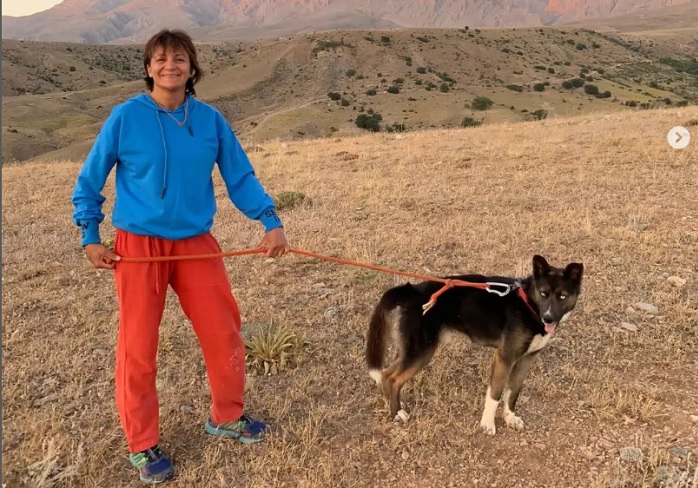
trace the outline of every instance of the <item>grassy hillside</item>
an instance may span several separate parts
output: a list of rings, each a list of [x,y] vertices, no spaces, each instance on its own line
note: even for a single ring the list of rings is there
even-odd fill
[[[357,133],[356,117],[379,119],[380,128],[401,130],[459,127],[467,117],[473,125],[574,114],[648,108],[695,103],[698,99],[698,78],[689,52],[672,55],[653,50],[654,44],[628,41],[612,35],[577,29],[478,29],[446,30],[411,29],[376,31],[336,31],[249,43],[229,42],[201,44],[201,56],[207,75],[199,89],[199,96],[220,108],[239,133],[263,141],[278,138],[287,139]],[[8,41],[3,43],[3,130],[7,143],[3,145],[3,160],[81,158],[112,106],[143,89],[139,47],[89,46]],[[477,98],[492,100],[488,109],[478,111]]]
[[[258,144],[251,153],[262,182],[276,198],[298,191],[305,196],[304,204],[280,210],[293,247],[413,272],[440,275],[475,271],[519,276],[528,272],[532,254],[541,252],[556,265],[579,259],[587,270],[577,310],[537,360],[518,407],[527,427],[522,433],[507,429],[498,416],[496,438],[478,431],[491,352],[459,338],[439,350],[431,365],[402,391],[411,419],[408,424],[393,424],[362,360],[369,314],[384,289],[405,280],[391,275],[290,255],[274,261],[252,256],[225,260],[241,310],[246,337],[256,336],[270,324],[285,326],[305,340],[299,362],[269,377],[250,368],[247,388],[248,410],[272,423],[274,439],[251,447],[207,437],[202,428],[210,406],[204,366],[194,335],[173,294],[169,296],[162,325],[159,380],[163,445],[175,457],[180,473],[173,487],[211,486],[272,487],[474,486],[600,487],[623,486],[695,486],[698,445],[695,370],[698,359],[698,219],[694,187],[698,176],[696,144],[680,152],[668,147],[665,137],[669,127],[698,119],[698,107],[591,115],[523,123],[493,122],[489,127],[355,136]],[[37,162],[3,167],[3,331],[3,484],[14,487],[139,486],[124,455],[126,450],[113,403],[113,372],[118,313],[111,273],[91,270],[79,247],[79,230],[70,223],[69,194],[80,166],[79,162]],[[218,178],[216,184],[220,210],[213,230],[225,251],[254,247],[262,229],[234,211]],[[639,310],[638,301],[657,306],[654,315]],[[640,449],[642,459],[628,462],[628,448]],[[106,213],[114,200],[112,181],[108,182]],[[103,225],[104,240],[113,239],[113,227]]]

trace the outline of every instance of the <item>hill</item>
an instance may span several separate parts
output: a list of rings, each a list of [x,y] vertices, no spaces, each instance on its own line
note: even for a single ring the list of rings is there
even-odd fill
[[[531,0],[516,2],[493,2],[486,0],[446,0],[442,1],[366,0],[156,0],[65,0],[57,6],[30,16],[16,18],[2,16],[3,38],[34,40],[96,43],[117,42],[142,42],[158,29],[164,27],[177,27],[189,29],[200,39],[254,38],[288,36],[311,30],[360,29],[395,27],[445,28],[480,27],[517,27],[551,25],[639,12],[651,12],[668,6],[686,4],[691,0]]]
[[[414,29],[328,32],[299,35],[289,38],[243,42],[201,42],[200,49],[206,75],[198,90],[200,97],[219,108],[241,136],[258,141],[359,133],[356,121],[379,117],[382,129],[399,130],[460,126],[467,117],[472,124],[524,120],[600,111],[637,110],[698,101],[695,65],[683,58],[662,58],[651,42],[629,41],[583,29],[549,28],[503,29],[463,29]],[[3,45],[3,161],[23,161],[38,157],[45,159],[79,159],[84,155],[104,118],[115,104],[144,89],[139,46],[89,46],[76,44],[5,41]],[[479,108],[477,98],[486,105]]]
[[[170,293],[160,331],[159,380],[162,444],[177,462],[178,476],[172,488],[197,486],[408,487],[472,486],[585,487],[690,487],[696,484],[698,397],[694,376],[698,362],[698,210],[695,205],[698,145],[677,152],[666,144],[667,128],[698,119],[698,107],[606,114],[594,114],[535,122],[501,123],[479,128],[371,134],[303,141],[268,141],[250,152],[264,186],[278,199],[292,191],[305,196],[304,204],[280,210],[292,247],[402,270],[435,275],[482,272],[520,276],[529,271],[532,254],[541,253],[556,264],[578,259],[586,265],[583,290],[575,311],[535,361],[518,403],[525,430],[508,430],[498,414],[496,437],[483,436],[478,427],[492,353],[458,337],[440,349],[430,365],[402,390],[411,419],[407,424],[393,423],[364,365],[365,336],[372,307],[385,289],[406,279],[291,254],[275,261],[253,256],[226,259],[226,266],[243,318],[242,332],[248,339],[281,324],[303,338],[299,361],[268,377],[250,366],[246,398],[248,411],[273,426],[272,440],[252,447],[209,437],[203,429],[210,402],[205,369],[194,331]],[[112,274],[90,268],[79,246],[79,229],[70,223],[70,193],[81,162],[51,161],[4,166],[2,171],[3,249],[2,340],[3,376],[2,483],[9,487],[140,487],[129,461],[114,404],[113,382],[118,313]],[[261,228],[235,212],[219,179],[215,180],[219,211],[213,231],[225,252],[252,247],[261,238]],[[106,214],[111,212],[114,195],[112,178],[106,188]],[[113,227],[104,224],[103,239],[113,240]],[[657,307],[653,313],[642,311],[640,301]]]

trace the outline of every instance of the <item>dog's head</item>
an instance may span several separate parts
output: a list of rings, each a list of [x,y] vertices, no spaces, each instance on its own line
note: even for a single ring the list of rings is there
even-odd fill
[[[574,307],[581,290],[581,286],[583,271],[583,263],[569,263],[564,269],[551,266],[541,255],[534,255],[533,260],[533,280],[534,288],[530,295],[537,305],[540,312],[540,317],[544,324],[547,332],[552,332],[559,323],[565,320]]]

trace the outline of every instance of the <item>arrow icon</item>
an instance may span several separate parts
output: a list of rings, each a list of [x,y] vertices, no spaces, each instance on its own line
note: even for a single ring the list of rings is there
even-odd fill
[[[691,134],[685,127],[681,126],[676,126],[671,128],[666,137],[667,141],[672,148],[677,149],[682,149],[686,148],[689,144],[691,139]]]

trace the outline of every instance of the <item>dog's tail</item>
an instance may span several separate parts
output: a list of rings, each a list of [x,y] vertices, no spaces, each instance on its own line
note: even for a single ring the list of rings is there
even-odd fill
[[[369,374],[376,383],[380,385],[382,378],[382,367],[388,338],[388,334],[390,327],[390,317],[391,313],[394,309],[402,304],[407,302],[418,293],[411,285],[408,284],[403,286],[392,288],[385,292],[376,306],[374,310],[370,321],[366,345],[366,362],[369,370]]]

